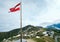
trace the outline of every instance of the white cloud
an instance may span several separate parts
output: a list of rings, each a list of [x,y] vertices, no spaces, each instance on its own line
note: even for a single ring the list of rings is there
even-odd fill
[[[60,0],[38,0],[37,2],[36,0],[30,0],[28,1],[28,0],[25,0],[23,1],[23,7],[22,8],[23,9],[23,13],[22,14],[23,14],[23,26],[31,24],[31,25],[40,25],[41,23],[44,23],[44,22],[50,22],[50,23],[56,21],[56,20],[60,20]],[[1,20],[0,23],[2,22],[5,23],[6,22],[6,24],[9,24],[9,26],[10,28],[12,29],[16,27],[16,28],[20,26],[20,15],[19,15],[20,13],[19,12],[15,12],[15,13],[9,13],[7,12],[11,6],[12,7],[19,2],[19,0],[17,1],[15,0],[14,1],[11,1],[11,0],[8,1],[8,0],[3,2],[3,5],[4,7],[1,7],[1,10],[0,10],[1,12],[0,12],[0,15],[2,19],[0,19]],[[8,27],[8,25],[4,27]],[[11,26],[11,25],[14,25],[14,26]],[[3,13],[3,11],[5,12]],[[3,20],[5,21],[3,22]],[[1,14],[3,14],[1,15]],[[4,19],[2,20],[2,19]],[[8,21],[10,21],[8,22]],[[12,4],[11,4],[12,3]],[[5,8],[4,7],[5,7]],[[1,25],[1,24],[0,24]],[[15,25],[14,25],[15,24]],[[11,27],[10,27],[11,26]]]
[[[26,5],[27,7],[25,10],[26,10],[25,12],[27,11],[27,13],[25,13],[24,16],[25,14],[29,14],[29,15],[27,15],[27,18],[24,18],[27,19],[27,21],[24,20],[22,20],[25,21],[25,24],[32,24],[32,22],[34,22],[33,24],[35,25],[39,25],[40,23],[44,23],[44,22],[54,22],[55,20],[59,20],[60,19],[60,8],[59,7],[60,6],[60,0],[44,0],[46,2],[45,4],[47,5],[45,7],[44,9],[38,11],[38,9],[40,9],[41,7],[39,8],[36,3],[34,3],[31,5],[31,4]],[[34,13],[38,13],[36,14],[35,15],[33,14],[33,15],[30,15],[31,14],[33,13],[29,11],[33,11]],[[32,16],[32,18],[33,20],[30,20],[31,19],[31,16]],[[28,10],[26,10],[28,8]],[[32,9],[31,6],[32,6]],[[33,7],[35,7],[33,8]],[[43,6],[42,6],[43,7]],[[36,10],[37,9],[37,10]],[[37,11],[37,12],[36,12]],[[30,17],[30,18],[29,17]],[[27,19],[28,18],[28,19]],[[28,22],[27,22],[28,21]]]

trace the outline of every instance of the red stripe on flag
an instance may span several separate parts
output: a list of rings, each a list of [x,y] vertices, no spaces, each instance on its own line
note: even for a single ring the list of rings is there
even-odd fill
[[[14,12],[20,10],[19,6],[18,8],[10,8],[10,12]]]
[[[16,12],[16,11],[20,10],[20,4],[22,3],[18,3],[17,5],[12,8],[10,8],[10,12]],[[18,8],[18,6],[19,6],[19,7]]]

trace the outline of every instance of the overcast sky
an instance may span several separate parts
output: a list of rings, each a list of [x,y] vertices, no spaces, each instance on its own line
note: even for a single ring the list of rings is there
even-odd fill
[[[22,9],[23,19],[23,26],[30,25],[31,24],[32,25],[36,25],[34,26],[39,25],[41,25],[41,23],[44,24],[53,23],[55,21],[60,21],[60,0],[23,0],[22,3],[23,1],[22,5],[23,5]],[[20,11],[15,12],[11,13],[8,13],[8,12],[10,8],[15,6],[16,4],[20,2],[20,0],[0,0],[0,31],[7,31],[21,27],[20,26]]]

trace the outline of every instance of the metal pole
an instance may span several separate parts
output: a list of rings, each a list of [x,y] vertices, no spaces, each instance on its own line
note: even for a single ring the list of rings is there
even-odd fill
[[[20,42],[22,42],[22,37],[23,39],[22,32],[22,0],[21,0],[20,11],[20,27],[21,31],[20,29],[21,33],[21,37]]]

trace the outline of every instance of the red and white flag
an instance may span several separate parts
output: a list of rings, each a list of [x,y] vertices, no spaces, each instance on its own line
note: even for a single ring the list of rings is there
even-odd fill
[[[11,8],[10,7],[10,12],[15,12],[19,10],[20,10],[20,4],[22,3],[18,3],[18,4]]]

